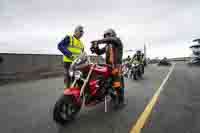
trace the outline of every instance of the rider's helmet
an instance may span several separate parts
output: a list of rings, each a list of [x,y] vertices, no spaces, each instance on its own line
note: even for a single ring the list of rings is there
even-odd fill
[[[104,31],[104,35],[103,33],[104,38],[108,36],[111,37],[116,37],[116,32],[112,29],[106,29],[108,30]]]
[[[142,54],[141,50],[137,50],[136,53],[137,55],[141,55]]]

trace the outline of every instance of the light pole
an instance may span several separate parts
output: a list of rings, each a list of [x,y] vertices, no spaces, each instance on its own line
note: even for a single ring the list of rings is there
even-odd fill
[[[147,55],[146,44],[144,44],[144,66],[147,66]]]

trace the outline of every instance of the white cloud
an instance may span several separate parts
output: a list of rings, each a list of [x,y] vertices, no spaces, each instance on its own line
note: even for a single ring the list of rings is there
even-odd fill
[[[150,49],[148,49],[148,55],[152,57],[161,56],[167,56],[169,57],[189,55],[188,41],[200,37],[199,25],[200,21],[199,13],[200,11],[199,7],[200,1],[194,0],[189,1],[187,0],[161,0],[157,1],[149,0],[142,0],[138,1],[134,0],[129,0],[125,1],[121,0],[116,1],[112,0],[104,0],[98,1],[92,0],[61,0],[57,1],[49,0],[12,0],[12,2],[5,0],[1,0],[0,3],[0,36],[1,34],[0,43],[0,52],[35,53],[48,53],[52,54],[59,53],[56,44],[64,37],[67,32],[72,33],[74,27],[78,24],[84,24],[86,32],[83,39],[86,45],[87,51],[89,51],[90,43],[93,39],[101,38],[104,30],[111,27],[115,29],[124,43],[124,49],[143,48],[144,43],[152,45]]]

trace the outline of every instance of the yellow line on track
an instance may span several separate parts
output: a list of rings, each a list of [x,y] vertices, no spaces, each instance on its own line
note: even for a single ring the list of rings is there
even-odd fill
[[[170,76],[173,71],[173,70],[175,66],[175,64],[173,64],[173,65],[170,69],[167,75],[163,81],[161,85],[156,92],[148,104],[143,112],[140,116],[135,125],[134,124],[130,131],[130,133],[140,133],[142,128],[143,128],[145,123],[150,115],[152,110],[155,105],[160,94],[163,89],[163,88]]]

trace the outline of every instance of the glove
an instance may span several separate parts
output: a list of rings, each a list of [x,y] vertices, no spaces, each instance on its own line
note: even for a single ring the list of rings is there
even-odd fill
[[[96,52],[98,48],[98,46],[97,41],[92,41],[92,43],[91,41],[92,45],[90,49],[92,53],[96,53]]]
[[[96,51],[97,50],[93,47],[90,48],[90,49],[92,53],[95,53]]]
[[[72,55],[67,55],[68,58],[72,60],[74,60],[76,58]]]
[[[93,41],[91,42],[93,46],[97,45],[98,44],[97,41]]]

